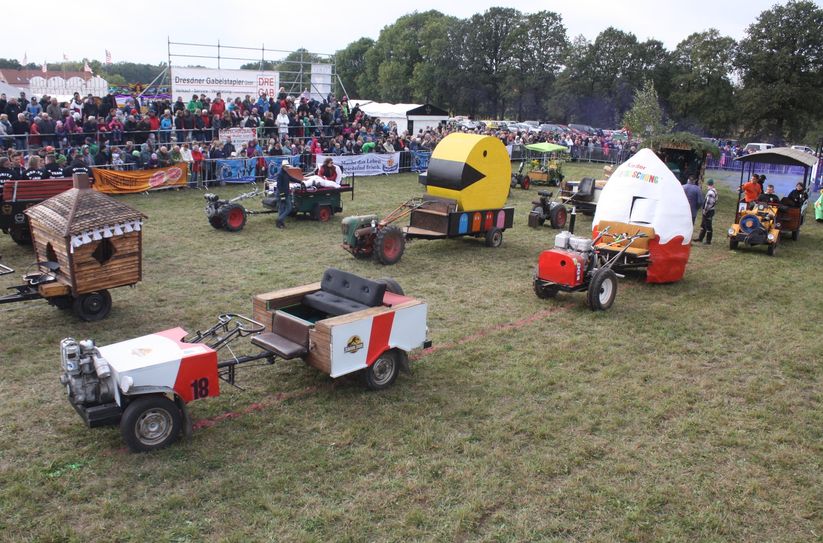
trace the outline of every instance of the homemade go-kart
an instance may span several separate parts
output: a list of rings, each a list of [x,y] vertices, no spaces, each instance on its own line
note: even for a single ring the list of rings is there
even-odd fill
[[[560,184],[564,178],[562,171],[562,160],[555,154],[569,151],[565,146],[548,142],[539,143],[526,145],[525,148],[533,153],[539,154],[541,158],[529,159],[530,170],[524,175],[523,170],[527,160],[522,161],[517,172],[512,174],[510,186],[513,188],[518,186],[527,191],[532,184],[537,185],[547,185],[556,186]]]
[[[371,390],[380,390],[392,385],[401,369],[408,370],[408,351],[431,345],[427,338],[427,303],[405,295],[394,279],[371,280],[330,267],[325,271],[320,282],[255,296],[253,300],[254,319],[236,314],[222,314],[211,328],[191,334],[179,327],[113,344],[99,347],[90,339],[79,341],[68,337],[61,342],[61,382],[66,388],[69,401],[89,427],[119,424],[122,436],[129,448],[137,453],[167,447],[183,433],[191,433],[191,421],[186,406],[191,401],[220,395],[220,380],[235,386],[236,367],[249,363],[272,364],[279,360],[300,359],[334,378],[360,372],[365,385]],[[235,341],[246,337],[259,352],[238,356],[242,349]]]
[[[56,178],[45,180],[10,180],[5,182],[2,191],[2,199],[0,207],[0,230],[10,235],[14,242],[21,245],[30,244],[31,240],[29,221],[24,211],[28,208],[72,188],[72,178]]]
[[[646,282],[661,283],[678,281],[684,274],[689,255],[692,228],[690,208],[680,183],[651,150],[644,149],[618,168],[604,189],[593,220],[592,238],[574,236],[569,232],[561,232],[555,238],[555,247],[541,253],[533,280],[534,293],[541,298],[552,298],[560,291],[570,292],[587,291],[587,303],[592,310],[606,310],[613,304],[617,290],[617,279],[629,270],[646,269]]]
[[[89,189],[87,174],[75,174],[74,187],[25,210],[31,232],[37,270],[24,275],[22,284],[8,287],[16,293],[0,297],[0,304],[41,299],[60,309],[72,309],[79,318],[86,321],[97,321],[105,318],[111,310],[112,301],[109,289],[124,286],[133,286],[142,279],[142,223],[145,217],[142,213],[106,195]]]
[[[337,212],[343,212],[341,194],[348,191],[354,200],[354,178],[343,177],[342,170],[337,166],[338,174],[341,184],[329,183],[329,186],[316,185],[304,178],[299,167],[283,166],[291,180],[293,204],[292,215],[304,214],[317,221],[326,222]],[[216,229],[224,229],[231,232],[242,231],[249,215],[278,214],[280,201],[276,192],[276,180],[265,180],[262,203],[264,210],[249,210],[238,202],[259,196],[261,190],[255,185],[254,189],[228,200],[221,200],[216,194],[208,193],[203,196],[207,201],[205,212],[210,224]]]
[[[737,209],[734,222],[728,230],[730,250],[736,250],[741,243],[751,246],[762,244],[767,245],[767,254],[773,257],[780,241],[780,233],[788,235],[795,241],[799,238],[800,229],[804,222],[808,204],[807,196],[800,204],[788,198],[784,198],[778,202],[756,201],[748,205],[742,199],[742,187],[744,180],[752,175],[756,164],[772,164],[799,167],[803,168],[802,184],[806,195],[810,183],[812,170],[817,163],[817,157],[796,149],[781,147],[757,152],[734,159],[744,163],[739,187]],[[749,165],[748,172],[745,164]]]
[[[357,258],[369,258],[373,256],[382,264],[389,265],[398,262],[402,257],[407,239],[438,239],[468,236],[484,238],[487,246],[497,247],[502,244],[504,230],[513,226],[514,208],[504,206],[508,193],[511,168],[506,149],[498,138],[470,134],[454,133],[444,138],[435,149],[429,162],[428,171],[420,176],[420,183],[426,186],[426,195],[406,201],[382,219],[376,215],[350,216],[342,220],[343,247]],[[409,216],[410,224],[402,228],[394,223]]]

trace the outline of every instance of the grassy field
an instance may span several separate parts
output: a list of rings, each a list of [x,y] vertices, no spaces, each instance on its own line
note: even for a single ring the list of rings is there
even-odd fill
[[[684,281],[670,285],[646,285],[639,276],[621,280],[615,305],[607,312],[589,312],[582,293],[540,301],[531,291],[531,275],[540,251],[552,245],[555,230],[526,228],[526,217],[535,191],[514,190],[515,224],[498,250],[471,239],[411,242],[400,264],[389,268],[354,259],[340,248],[339,216],[329,224],[292,220],[285,231],[275,229],[273,216],[252,217],[241,234],[213,230],[205,220],[201,191],[182,191],[123,198],[149,215],[144,238],[144,281],[133,289],[115,289],[113,314],[101,323],[83,323],[41,301],[0,307],[0,536],[3,541],[761,541],[823,541],[823,414],[818,321],[823,292],[815,283],[823,253],[823,225],[808,221],[798,242],[784,241],[773,259],[760,247],[731,253],[723,233],[732,219],[732,193],[721,189],[716,244],[694,246]],[[432,350],[416,357],[411,376],[401,375],[394,387],[381,393],[366,392],[355,378],[333,381],[299,362],[240,372],[241,391],[224,385],[222,397],[190,404],[198,430],[169,449],[139,456],[126,451],[116,428],[88,430],[68,403],[59,382],[58,342],[65,336],[94,337],[101,345],[172,327],[206,328],[219,312],[251,313],[252,294],[317,281],[327,265],[373,277],[394,276],[408,293],[429,301]],[[383,213],[422,190],[412,175],[357,180],[356,200],[344,202],[345,214]],[[2,260],[22,272],[31,260],[31,252],[0,237]],[[565,172],[573,179],[588,171],[571,165]],[[18,274],[1,279],[3,287],[15,284]],[[223,188],[221,194],[238,194],[241,188]],[[591,224],[581,216],[579,233]]]

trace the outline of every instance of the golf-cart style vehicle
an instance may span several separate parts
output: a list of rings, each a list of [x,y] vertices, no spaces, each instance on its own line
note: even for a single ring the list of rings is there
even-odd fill
[[[785,234],[795,241],[799,238],[800,230],[804,222],[808,204],[808,188],[810,183],[812,169],[818,161],[816,157],[802,151],[786,147],[779,147],[753,153],[734,159],[743,163],[739,187],[737,209],[734,222],[728,230],[730,249],[735,251],[741,243],[751,246],[758,245],[767,245],[767,255],[774,256],[780,241],[780,233]],[[772,164],[803,168],[802,183],[805,197],[799,202],[785,197],[776,202],[772,202],[760,200],[746,204],[742,198],[744,181],[754,173],[756,164]],[[786,195],[795,185],[779,189]]]
[[[524,174],[523,170],[527,162],[526,158],[521,162],[517,172],[513,173],[511,179],[511,188],[518,186],[527,191],[532,184],[541,185],[558,186],[564,179],[562,168],[563,160],[557,155],[569,152],[566,146],[548,142],[525,145],[530,157],[538,154],[539,158],[528,159],[529,171]]]
[[[330,183],[326,186],[321,185],[322,181],[303,177],[301,169],[290,166],[283,166],[289,176],[293,203],[292,216],[301,214],[321,222],[327,222],[336,214],[343,211],[341,195],[350,191],[352,200],[354,199],[354,177],[344,177],[338,165],[338,178],[342,183]],[[205,212],[211,226],[215,228],[235,232],[243,229],[249,215],[278,214],[281,197],[276,194],[276,180],[266,179],[262,199],[263,210],[248,209],[238,202],[259,196],[261,192],[257,185],[252,190],[228,200],[221,199],[216,194],[210,193],[205,194],[206,203]]]
[[[513,226],[514,208],[504,206],[508,193],[511,170],[506,149],[497,138],[472,134],[452,133],[442,140],[432,154],[427,172],[420,175],[420,183],[426,186],[426,195],[406,201],[382,219],[376,215],[350,216],[342,220],[343,247],[356,258],[374,258],[384,266],[394,264],[400,260],[404,252],[407,238],[431,240],[469,236],[484,239],[487,247],[499,247],[502,243],[504,230]],[[400,227],[395,223],[409,216],[409,225]]]
[[[617,290],[617,279],[629,270],[646,269],[646,282],[663,283],[678,281],[684,274],[689,255],[692,230],[690,207],[681,186],[674,176],[650,150],[644,149],[616,169],[605,188],[593,220],[592,237],[573,236],[571,232],[561,232],[555,236],[555,247],[541,253],[533,282],[534,293],[541,298],[553,298],[561,291],[572,292],[586,291],[588,306],[593,310],[605,310],[612,306]]]
[[[236,314],[222,314],[208,331],[189,333],[179,327],[100,347],[92,339],[80,340],[66,338],[61,343],[61,384],[66,387],[69,402],[89,427],[119,425],[123,439],[133,452],[144,452],[166,447],[191,430],[192,423],[186,406],[192,401],[220,395],[221,381],[234,386],[238,367],[252,362],[273,364],[278,360],[299,359],[334,378],[358,372],[368,389],[379,390],[392,386],[400,370],[408,370],[408,351],[432,344],[427,339],[427,303],[405,295],[393,279],[372,280],[331,268],[325,271],[320,282],[255,296],[253,300],[254,319]],[[260,351],[247,355],[237,355],[240,346],[234,343],[246,337]]]

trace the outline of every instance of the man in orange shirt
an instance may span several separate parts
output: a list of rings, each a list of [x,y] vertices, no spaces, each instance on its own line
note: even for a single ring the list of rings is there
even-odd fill
[[[748,204],[749,203],[756,201],[758,197],[762,191],[761,186],[759,182],[759,178],[757,175],[753,175],[751,179],[741,187],[744,193],[744,202]]]

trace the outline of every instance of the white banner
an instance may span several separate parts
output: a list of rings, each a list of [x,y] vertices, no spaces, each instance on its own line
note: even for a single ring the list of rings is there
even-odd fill
[[[319,101],[323,101],[332,91],[332,64],[311,64],[311,94],[313,98]]]
[[[400,152],[384,154],[369,153],[360,155],[349,155],[331,156],[335,164],[339,165],[343,170],[345,175],[369,176],[387,174],[394,174],[399,173],[399,164]],[[324,155],[317,155],[317,164],[321,166],[326,157]]]
[[[223,129],[219,130],[219,137],[220,141],[225,142],[227,137],[231,137],[231,141],[238,150],[242,143],[247,143],[251,140],[256,139],[256,128],[231,128],[229,129]]]
[[[213,100],[220,91],[225,102],[238,97],[242,99],[248,94],[254,101],[264,91],[268,96],[277,95],[279,87],[279,73],[271,71],[260,72],[252,70],[240,70],[172,67],[171,74],[173,100],[181,96],[187,101],[194,94],[204,94]]]

